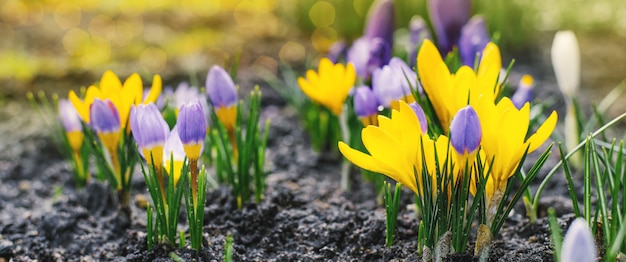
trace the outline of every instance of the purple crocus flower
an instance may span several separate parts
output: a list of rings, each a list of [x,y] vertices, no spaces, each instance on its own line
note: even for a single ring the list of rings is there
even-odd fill
[[[561,251],[561,261],[597,261],[597,253],[593,235],[586,221],[582,218],[577,218],[571,224],[564,238]]]
[[[354,110],[357,115],[362,122],[364,126],[371,125],[376,125],[376,117],[378,113],[378,103],[376,98],[373,93],[372,89],[366,86],[358,86],[354,91],[353,97],[354,101]]]
[[[440,51],[442,56],[446,56],[452,49],[454,45],[458,42],[461,33],[461,29],[469,19],[472,5],[470,0],[428,0],[428,8],[431,21],[437,36]]]
[[[391,54],[391,46],[387,44],[380,38],[371,38],[362,37],[356,40],[355,40],[349,50],[347,51],[346,60],[354,66],[358,76],[364,79],[368,79],[371,75],[372,71],[385,65],[389,62],[389,58]]]
[[[65,99],[60,99],[58,105],[58,111],[60,119],[65,132],[73,132],[75,131],[82,132],[82,128],[81,119],[79,115],[74,107],[69,100]]]
[[[480,145],[482,137],[482,131],[479,119],[474,109],[469,105],[459,110],[453,119],[450,126],[450,136],[451,144],[455,151],[460,155],[468,155],[477,151]]]
[[[81,119],[78,113],[74,107],[69,100],[65,99],[61,99],[58,105],[59,121],[60,121],[65,132],[66,137],[70,146],[75,153],[79,153],[84,139],[84,135],[82,131],[82,126]]]
[[[146,105],[142,104],[131,107],[130,118],[131,129],[134,138],[144,158],[146,158],[150,164],[156,167],[160,167],[160,165],[154,165],[152,160],[155,159],[159,160],[162,158],[163,150],[163,146],[170,132],[168,124],[166,123],[157,107],[153,102]]]
[[[120,131],[120,119],[119,114],[117,109],[114,105],[109,99],[103,100],[95,98],[90,108],[91,124],[92,128],[98,133],[112,133]]]
[[[100,140],[109,152],[111,155],[116,154],[117,147],[121,137],[120,124],[120,117],[117,109],[109,99],[103,100],[96,98],[90,107],[90,124],[98,136]]]
[[[534,84],[534,80],[532,76],[528,75],[524,75],[520,80],[519,84],[515,92],[511,98],[511,100],[516,107],[516,108],[521,109],[525,103],[531,101],[533,96],[532,92]]]
[[[487,30],[484,17],[482,16],[473,16],[461,30],[461,34],[458,45],[460,57],[463,63],[468,66],[474,67],[477,53],[482,55],[482,52],[489,42],[490,40]],[[480,61],[480,55],[477,60]]]
[[[217,65],[212,66],[207,75],[206,84],[206,91],[213,106],[217,108],[224,107],[229,107],[236,104],[238,100],[237,92],[235,88],[235,85],[229,74],[222,68]]]
[[[207,125],[203,108],[201,103],[197,100],[181,105],[179,112],[177,126],[177,130],[182,143],[183,143],[187,157],[193,160],[198,159],[201,153],[204,142],[205,141]]]
[[[354,65],[356,71],[358,76],[364,79],[369,79],[373,70],[387,64],[391,56],[391,52],[393,47],[393,35],[395,27],[395,12],[392,0],[377,0],[371,7],[369,11],[363,36],[354,41],[346,56],[346,60]]]
[[[428,124],[425,113],[419,104],[415,102],[414,102],[409,104],[409,105],[414,112],[418,118],[420,125],[420,127],[422,134],[427,134],[428,130]]]
[[[412,97],[412,89],[416,88],[421,92],[421,87],[418,86],[416,73],[402,60],[399,58],[395,57],[390,60],[389,64],[378,69],[374,70],[372,77],[372,89],[380,105],[384,107],[389,108],[392,102],[403,99],[407,97]]]
[[[381,38],[385,43],[389,43],[391,47],[393,40],[393,36],[395,28],[395,12],[393,0],[378,0],[373,3],[368,12],[368,16],[366,20],[366,24],[364,33],[364,37],[371,39],[376,38]]]
[[[411,18],[409,25],[410,37],[410,41],[408,50],[409,56],[409,64],[411,67],[415,66],[416,62],[417,53],[420,47],[423,40],[426,39],[431,39],[430,33],[426,24],[426,23],[422,17],[416,15]]]

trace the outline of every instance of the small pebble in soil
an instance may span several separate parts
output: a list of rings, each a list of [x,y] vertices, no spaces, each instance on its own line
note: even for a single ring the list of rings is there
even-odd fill
[[[136,207],[140,208],[145,210],[147,207],[148,201],[145,195],[141,194],[136,194],[134,198]]]

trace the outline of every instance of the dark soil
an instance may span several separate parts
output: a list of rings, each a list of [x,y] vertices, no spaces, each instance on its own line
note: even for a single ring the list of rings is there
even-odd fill
[[[16,261],[90,261],[95,260],[168,261],[172,252],[187,261],[223,260],[226,235],[232,233],[234,241],[234,258],[238,261],[256,260],[297,261],[337,260],[384,261],[398,259],[417,260],[417,225],[414,212],[408,208],[412,202],[412,193],[404,190],[395,243],[391,248],[385,247],[385,209],[376,203],[376,194],[373,186],[361,179],[357,172],[353,172],[353,189],[344,193],[339,187],[339,163],[337,155],[316,153],[311,150],[293,110],[269,105],[264,108],[263,117],[273,118],[267,154],[267,189],[264,200],[258,204],[251,203],[238,210],[229,188],[223,186],[209,190],[205,212],[205,248],[198,254],[189,249],[175,249],[162,246],[147,250],[145,229],[146,211],[133,204],[131,221],[118,213],[117,201],[106,184],[94,180],[81,190],[75,189],[68,164],[63,161],[37,115],[24,103],[9,102],[1,114],[2,141],[0,151],[0,258]],[[531,225],[525,219],[520,206],[508,221],[492,247],[492,261],[550,261],[552,257],[547,225],[544,218]],[[133,182],[132,196],[137,200],[148,196],[142,176],[136,172]],[[567,198],[545,197],[550,206],[562,205],[561,213],[568,213]],[[471,261],[475,259],[469,255],[459,255],[451,260]],[[563,181],[555,179],[552,187],[564,187]],[[567,193],[563,190],[547,191],[563,196]],[[467,254],[471,254],[474,243],[470,243]],[[186,225],[181,224],[180,229],[186,230]]]

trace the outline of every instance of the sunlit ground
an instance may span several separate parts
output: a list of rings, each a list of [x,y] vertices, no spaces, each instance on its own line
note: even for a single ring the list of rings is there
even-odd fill
[[[190,0],[182,1],[160,0],[115,1],[5,0],[0,3],[0,84],[4,95],[36,90],[54,89],[53,83],[62,83],[64,89],[74,88],[94,82],[104,70],[111,69],[123,75],[136,71],[144,75],[162,74],[167,84],[169,76],[190,76],[202,79],[207,69],[214,64],[229,66],[240,53],[240,67],[261,66],[275,70],[282,63],[300,65],[325,53],[333,42],[339,39],[349,41],[361,35],[364,20],[372,0],[347,1],[343,0]],[[522,0],[511,1],[479,0],[474,2],[474,14],[485,14],[491,32],[498,32],[505,55],[518,54],[523,50],[548,50],[554,31],[564,29],[573,29],[578,35],[582,52],[583,88],[598,88],[609,90],[624,78],[626,53],[622,43],[626,37],[626,7],[621,0],[566,0],[562,1]],[[420,15],[428,19],[424,0],[396,0],[396,37],[406,35],[408,22],[413,15]],[[539,55],[549,64],[549,53]]]

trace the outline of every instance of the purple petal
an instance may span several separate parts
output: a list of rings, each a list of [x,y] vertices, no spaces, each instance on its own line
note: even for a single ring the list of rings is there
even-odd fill
[[[458,111],[451,123],[450,128],[450,138],[452,146],[458,154],[468,154],[477,150],[480,144],[482,137],[482,132],[479,119],[474,109],[470,106],[467,106]]]
[[[378,113],[378,103],[371,88],[364,86],[360,86],[355,89],[354,94],[354,109],[357,116],[362,117],[366,117],[371,116]]]
[[[418,118],[418,122],[419,121],[422,134],[427,134],[428,130],[428,124],[425,113],[424,112],[420,105],[414,102],[410,104],[409,105],[412,109]]]
[[[514,105],[519,109],[527,102],[531,102],[533,96],[532,91],[534,85],[532,76],[528,75],[524,75],[520,80],[519,84],[514,94],[511,98]]]
[[[218,66],[212,66],[207,75],[206,84],[207,93],[213,105],[217,107],[227,107],[237,103],[238,98],[234,83],[229,74],[225,70]]]
[[[206,129],[207,125],[203,108],[201,104],[197,99],[195,101],[187,103],[181,106],[178,117],[177,127],[179,135],[181,140],[184,145],[204,143],[203,142],[206,136]]]
[[[596,261],[597,255],[596,247],[592,233],[586,221],[581,218],[577,218],[571,224],[564,238],[561,251],[561,261]]]
[[[82,131],[81,119],[79,115],[73,105],[66,99],[60,99],[58,105],[58,110],[60,121],[63,127],[66,132]]]
[[[376,38],[380,38],[389,46],[393,46],[393,35],[395,28],[395,15],[394,4],[392,0],[376,0],[372,5],[369,10],[366,24],[365,29],[364,36],[371,39]]]
[[[117,109],[109,99],[103,100],[96,98],[92,104],[90,108],[91,125],[94,130],[99,133],[103,133],[118,132],[120,129],[120,123],[119,114]]]
[[[467,22],[470,16],[472,4],[470,0],[429,0],[428,5],[429,15],[433,26],[436,33],[440,51],[443,56],[447,55],[457,43],[460,35],[462,26]]]
[[[183,161],[186,156],[182,142],[178,134],[177,126],[175,126],[169,135],[164,145],[163,150],[164,154],[163,155],[163,161],[165,162],[171,160],[172,155],[175,161]]]
[[[480,16],[475,16],[461,29],[461,35],[459,41],[459,53],[464,64],[473,68],[476,60],[477,53],[482,55],[482,52],[489,42],[490,40],[485,23],[484,17]],[[478,58],[480,62],[480,55]]]

